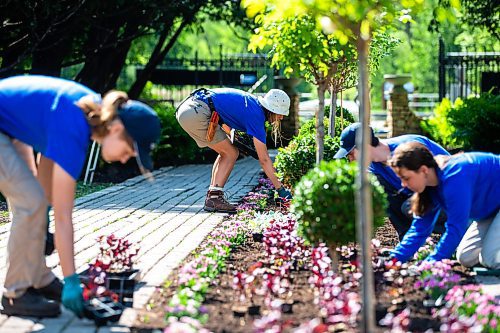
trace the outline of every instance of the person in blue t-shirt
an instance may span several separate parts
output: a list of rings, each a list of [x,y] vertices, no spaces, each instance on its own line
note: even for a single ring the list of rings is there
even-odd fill
[[[410,228],[413,217],[409,209],[410,208],[409,201],[413,193],[410,189],[403,187],[400,180],[391,168],[387,163],[396,148],[400,145],[407,142],[418,142],[424,145],[435,155],[450,155],[445,149],[435,142],[423,136],[419,135],[409,134],[382,140],[375,136],[372,128],[370,126],[371,138],[371,144],[369,152],[369,158],[371,161],[368,171],[375,175],[384,188],[389,203],[387,213],[390,221],[398,234],[400,241]],[[360,123],[353,123],[343,130],[340,137],[340,150],[335,154],[334,158],[342,158],[346,157],[351,161],[357,160],[358,150],[356,147],[356,133],[360,127]],[[435,234],[444,232],[444,223],[445,217],[441,216],[434,230]]]
[[[228,212],[232,213],[236,211],[236,206],[228,202],[224,197],[223,188],[232,170],[239,155],[239,151],[229,139],[227,133],[228,129],[233,129],[245,132],[252,137],[260,164],[266,174],[272,182],[281,198],[291,199],[291,193],[284,187],[277,177],[266,147],[266,133],[265,122],[267,121],[273,125],[273,134],[277,135],[281,119],[289,113],[290,99],[284,91],[277,89],[272,89],[263,97],[258,98],[251,94],[241,90],[229,88],[206,89],[202,88],[195,91],[179,105],[176,114],[177,119],[181,126],[196,142],[199,147],[209,147],[219,154],[213,166],[211,181],[207,194],[204,207],[206,211]]]
[[[467,268],[479,263],[487,267],[496,269],[500,268],[500,155],[476,152],[459,154],[452,156],[434,156],[427,148],[416,142],[400,145],[395,151],[390,164],[400,178],[403,184],[415,192],[412,198],[412,208],[415,218],[410,229],[403,239],[391,253],[394,258],[402,262],[409,260],[424,243],[431,232],[439,209],[444,209],[447,215],[446,229],[435,249],[425,260],[438,261],[450,257],[457,250],[457,260]]]
[[[159,119],[153,110],[140,102],[130,101],[124,92],[112,91],[102,98],[92,90],[80,84],[64,79],[33,75],[12,77],[0,80],[0,191],[7,199],[12,215],[12,225],[7,248],[7,270],[1,302],[3,308],[1,312],[8,315],[47,316],[57,316],[60,312],[59,302],[81,317],[83,310],[83,299],[79,276],[75,273],[72,214],[76,183],[84,164],[89,143],[91,138],[101,144],[101,154],[104,160],[125,162],[135,156],[142,171],[146,174],[152,167],[150,152],[153,144],[158,140],[160,133]],[[46,230],[46,212],[49,204],[53,206],[56,230],[55,238],[64,280],[64,286],[46,265],[44,254]],[[42,157],[39,166],[35,168],[33,150],[40,153]]]

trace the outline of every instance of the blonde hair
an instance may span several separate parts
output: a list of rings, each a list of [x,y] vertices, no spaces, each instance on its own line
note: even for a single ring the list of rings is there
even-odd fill
[[[93,95],[88,95],[81,98],[76,104],[81,108],[84,113],[91,128],[92,135],[94,135],[99,138],[105,137],[108,132],[108,125],[118,117],[118,108],[129,100],[126,93],[121,91],[110,91],[105,95],[100,103],[98,103]]]
[[[270,111],[268,111],[269,113],[268,117],[268,121],[271,125],[271,131],[272,137],[275,143],[278,143],[278,139],[281,141],[283,137],[281,133],[281,120],[278,119],[278,115]]]

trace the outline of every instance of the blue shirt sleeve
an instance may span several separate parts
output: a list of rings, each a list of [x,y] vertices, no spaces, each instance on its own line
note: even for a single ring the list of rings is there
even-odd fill
[[[469,182],[468,177],[463,173],[457,172],[454,177],[450,177],[444,187],[443,193],[446,206],[447,217],[446,230],[436,247],[434,252],[430,255],[428,259],[438,261],[446,258],[450,258],[456,249],[463,237],[468,227],[469,213],[471,209],[472,196],[472,187],[468,186]]]
[[[418,250],[425,242],[427,238],[432,232],[437,219],[439,217],[440,209],[436,205],[433,209],[423,216],[415,216],[411,226],[401,242],[396,247],[391,253],[392,256],[403,262],[409,261]]]

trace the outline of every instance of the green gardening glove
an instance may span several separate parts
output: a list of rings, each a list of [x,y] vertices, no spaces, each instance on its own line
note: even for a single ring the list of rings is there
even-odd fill
[[[83,291],[80,285],[80,280],[78,274],[74,274],[64,278],[64,285],[62,293],[62,304],[68,309],[74,312],[78,317],[82,317],[83,313],[84,302],[83,297]]]

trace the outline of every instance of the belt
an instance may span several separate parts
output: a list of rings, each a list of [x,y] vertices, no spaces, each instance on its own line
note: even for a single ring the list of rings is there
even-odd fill
[[[218,126],[222,126],[223,122],[217,111],[213,102],[212,95],[208,89],[204,88],[200,88],[193,91],[190,95],[190,97],[194,97],[197,93],[201,92],[205,95],[207,104],[211,112],[211,115],[207,130],[206,137],[207,141],[212,142],[216,132]]]

